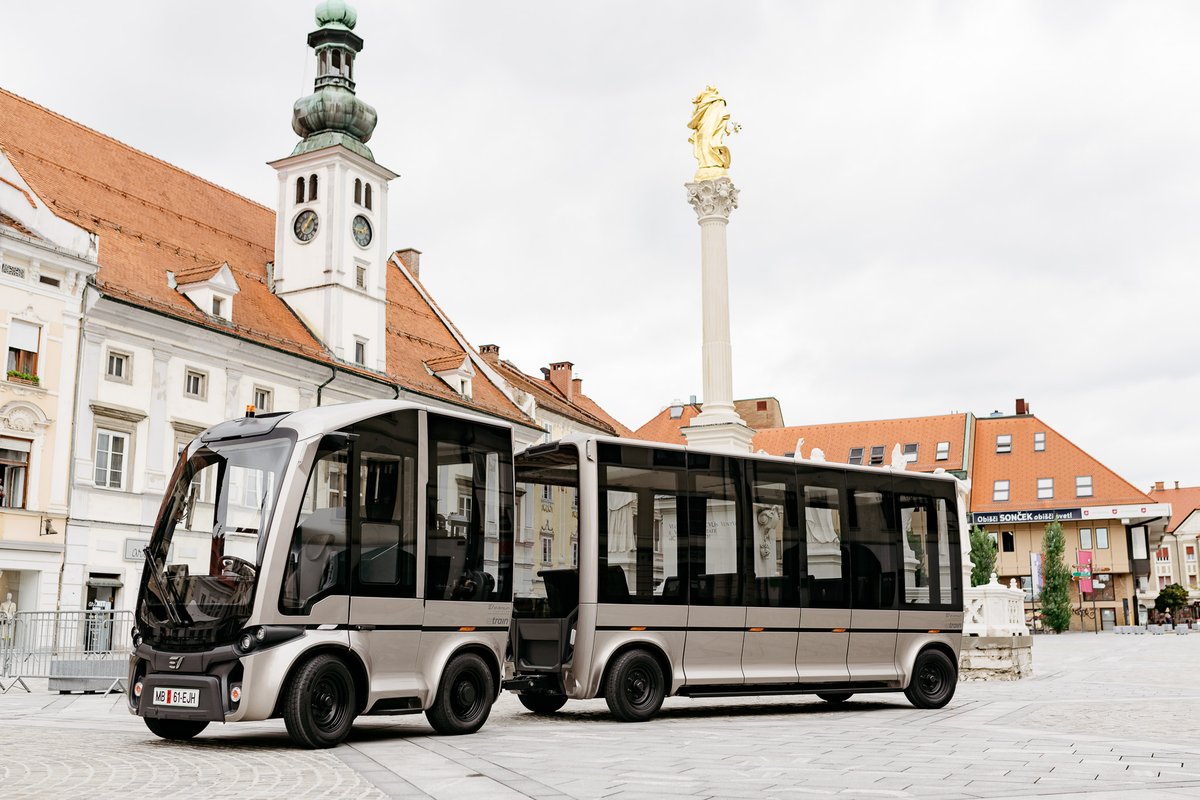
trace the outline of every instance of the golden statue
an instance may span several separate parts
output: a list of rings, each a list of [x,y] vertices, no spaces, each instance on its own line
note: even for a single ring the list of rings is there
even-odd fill
[[[693,180],[700,181],[726,176],[730,161],[730,151],[724,144],[724,136],[740,131],[740,125],[731,122],[725,101],[714,86],[707,87],[693,99],[694,111],[688,127],[694,131],[689,141],[693,146],[693,153],[699,165]]]

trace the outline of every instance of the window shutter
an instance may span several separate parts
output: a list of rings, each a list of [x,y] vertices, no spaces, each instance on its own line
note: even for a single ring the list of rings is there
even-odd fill
[[[35,325],[17,320],[12,320],[9,327],[8,340],[8,348],[37,353],[40,335],[40,326]]]

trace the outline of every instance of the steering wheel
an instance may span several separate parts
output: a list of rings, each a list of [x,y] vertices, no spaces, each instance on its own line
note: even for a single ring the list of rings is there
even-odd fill
[[[250,562],[234,556],[227,556],[220,557],[221,576],[231,578],[250,578],[254,577],[256,571],[254,565]]]

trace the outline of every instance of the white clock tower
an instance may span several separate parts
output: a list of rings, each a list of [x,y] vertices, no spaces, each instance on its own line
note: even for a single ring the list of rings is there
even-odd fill
[[[292,127],[302,138],[290,156],[270,163],[279,176],[275,248],[274,289],[337,357],[382,372],[386,364],[385,337],[388,184],[397,174],[376,163],[367,144],[378,120],[375,110],[355,95],[354,66],[364,41],[352,32],[358,15],[344,0],[323,0],[316,9],[317,30],[308,35],[308,43],[315,51],[318,65],[314,93],[295,101]]]

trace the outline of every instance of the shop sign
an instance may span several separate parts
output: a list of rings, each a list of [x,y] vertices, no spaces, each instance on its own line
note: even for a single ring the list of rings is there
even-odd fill
[[[1083,509],[1079,508],[1069,509],[1045,509],[1025,511],[976,513],[971,514],[973,524],[1030,523],[1079,520],[1084,518]]]
[[[124,548],[124,560],[134,562],[143,562],[145,559],[145,552],[150,544],[150,539],[134,538],[125,539]],[[170,561],[175,547],[172,545],[168,553],[168,561]]]

